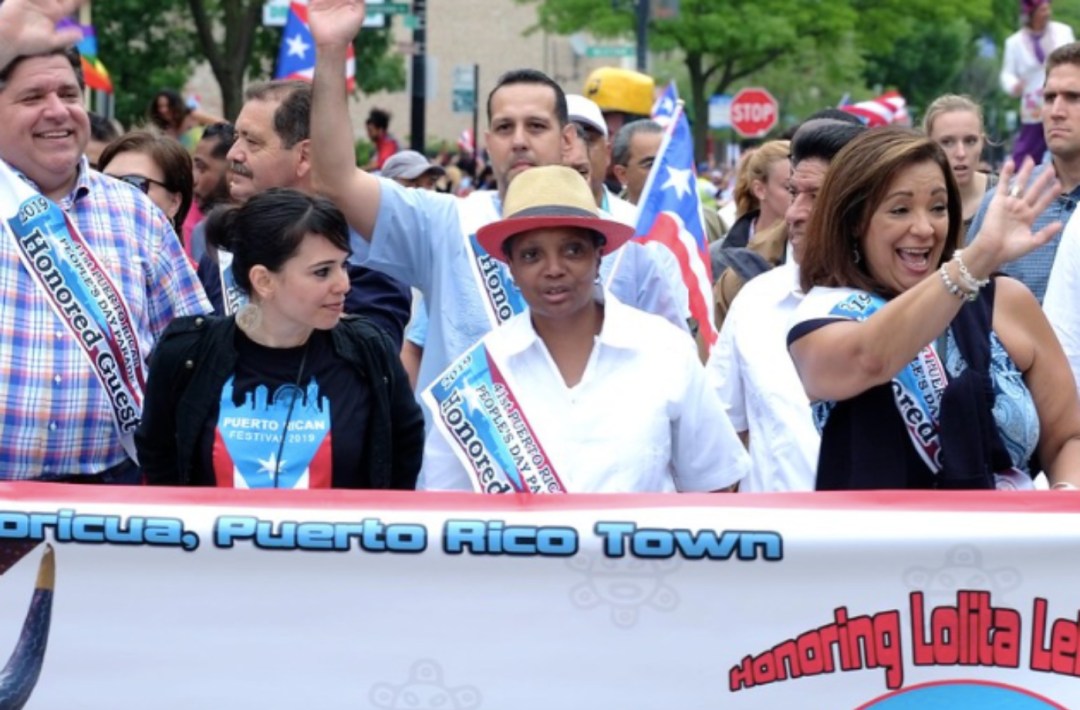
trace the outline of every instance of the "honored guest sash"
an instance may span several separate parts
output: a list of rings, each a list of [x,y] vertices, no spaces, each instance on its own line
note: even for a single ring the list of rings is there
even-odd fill
[[[942,362],[931,343],[920,350],[914,359],[894,376],[891,383],[895,402],[913,445],[919,455],[933,473],[937,474],[942,470],[939,427],[941,399],[948,380]],[[877,295],[851,289],[831,289],[834,298],[839,294],[840,300],[829,310],[829,315],[860,321],[864,321],[886,304],[885,300]]]
[[[444,436],[457,457],[468,472],[475,490],[484,493],[566,493],[562,482],[515,394],[512,382],[499,368],[482,340],[456,360],[422,395],[440,435]]]
[[[492,328],[497,327],[528,307],[504,263],[494,258],[485,251],[476,237],[476,233],[480,228],[501,218],[501,208],[497,191],[481,191],[463,199],[459,206],[459,217],[465,241],[465,250],[473,277]]]
[[[218,260],[221,283],[223,311],[226,316],[232,315],[238,312],[248,301],[247,297],[238,285],[235,278],[233,254],[226,250],[218,248]]]
[[[12,235],[22,264],[36,284],[41,288],[54,312],[80,346],[109,401],[112,415],[122,445],[130,458],[137,461],[134,443],[134,432],[140,420],[145,377],[138,339],[131,315],[121,293],[74,224],[55,203],[33,190],[0,160],[0,221]]]

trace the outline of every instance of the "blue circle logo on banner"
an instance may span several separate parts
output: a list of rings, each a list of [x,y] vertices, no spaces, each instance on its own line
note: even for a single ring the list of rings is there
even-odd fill
[[[857,710],[953,710],[959,707],[981,707],[999,710],[1067,710],[1064,706],[1023,689],[992,682],[970,681],[944,681],[919,685],[897,691],[861,706]]]

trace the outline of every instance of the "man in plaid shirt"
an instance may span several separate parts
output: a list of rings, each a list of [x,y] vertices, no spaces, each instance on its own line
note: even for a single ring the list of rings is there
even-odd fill
[[[33,189],[54,201],[74,224],[126,304],[144,364],[158,335],[175,316],[209,312],[209,304],[168,220],[139,189],[90,170],[84,154],[90,125],[83,104],[83,86],[78,53],[59,49],[50,53],[17,57],[0,71],[0,160]],[[14,230],[0,223],[0,479],[24,479],[138,483],[139,471],[122,446],[110,400],[71,330],[54,311],[49,297],[21,260]]]

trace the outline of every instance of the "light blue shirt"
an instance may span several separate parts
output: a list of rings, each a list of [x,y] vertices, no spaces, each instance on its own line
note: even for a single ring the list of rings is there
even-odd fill
[[[462,200],[453,196],[422,190],[409,190],[389,180],[380,179],[381,200],[367,265],[421,290],[427,304],[429,319],[428,330],[416,390],[421,392],[459,356],[492,329],[472,273],[459,213]],[[602,260],[600,277],[613,294],[623,302],[658,315],[687,330],[669,284],[669,276],[664,273],[651,251],[636,243],[631,243]],[[607,280],[617,259],[619,265],[613,279]],[[490,199],[497,200],[497,193],[490,192]],[[482,194],[471,199],[484,199]]]
[[[1060,232],[1048,242],[1018,259],[1003,265],[1001,271],[1025,284],[1032,292],[1040,303],[1042,303],[1061,237]],[[1080,185],[1070,193],[1056,196],[1052,203],[1033,221],[1032,232],[1036,232],[1054,221],[1060,221],[1063,226],[1068,222],[1080,198]],[[966,240],[968,244],[975,238],[982,226],[988,206],[994,194],[994,190],[989,190],[984,197],[967,233]],[[1032,181],[1051,163],[1048,157],[1042,164],[1036,167],[1031,176]]]

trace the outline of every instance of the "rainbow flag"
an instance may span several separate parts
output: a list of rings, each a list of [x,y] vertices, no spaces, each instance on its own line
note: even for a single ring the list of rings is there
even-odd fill
[[[104,65],[98,57],[98,51],[95,31],[93,25],[82,25],[70,20],[58,22],[58,27],[71,26],[78,27],[81,31],[83,36],[76,46],[81,55],[81,62],[86,86],[91,89],[103,91],[111,94],[114,90],[110,75]]]

